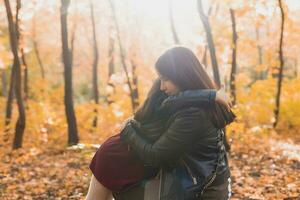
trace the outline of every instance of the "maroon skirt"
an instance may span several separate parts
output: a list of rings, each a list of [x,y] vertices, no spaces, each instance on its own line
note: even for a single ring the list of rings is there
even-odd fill
[[[132,154],[128,150],[128,146],[126,142],[122,141],[119,134],[107,139],[100,147],[95,154],[91,162],[89,167],[97,180],[104,186],[110,190],[114,192],[120,192],[125,191],[128,187],[136,184],[153,173],[152,169],[150,173],[144,166],[143,163]]]

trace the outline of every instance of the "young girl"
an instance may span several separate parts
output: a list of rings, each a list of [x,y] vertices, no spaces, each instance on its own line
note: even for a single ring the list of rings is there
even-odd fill
[[[169,129],[172,124],[168,122],[175,116],[177,112],[187,107],[197,106],[214,109],[215,100],[227,104],[225,93],[220,92],[216,94],[216,92],[212,83],[197,59],[191,51],[183,47],[175,47],[162,55],[156,64],[156,68],[159,74],[160,79],[156,81],[149,93],[147,98],[142,107],[138,110],[134,116],[134,120],[138,123],[138,127],[129,131],[128,126],[125,126],[126,131],[125,141],[120,138],[120,135],[113,136],[103,143],[94,156],[90,166],[93,173],[89,190],[87,195],[87,199],[111,199],[111,192],[123,192],[137,185],[145,179],[155,176],[159,168],[168,163],[170,159],[161,160],[157,162],[149,158],[154,155],[142,155],[143,151],[137,147],[137,143],[132,141],[132,138],[138,138],[140,142],[145,142],[150,145],[154,145]],[[226,112],[226,109],[221,109],[218,105],[215,113]],[[169,56],[175,53],[179,54],[170,60]],[[165,72],[166,66],[171,66],[174,68]],[[176,65],[180,66],[186,69],[177,69]],[[224,123],[224,119],[222,119],[223,126],[229,122]],[[196,74],[196,76],[201,76],[196,78],[191,74]],[[128,135],[133,135],[130,141]],[[184,82],[192,83],[189,85]],[[177,160],[171,160],[173,163]],[[160,66],[165,66],[161,69]]]

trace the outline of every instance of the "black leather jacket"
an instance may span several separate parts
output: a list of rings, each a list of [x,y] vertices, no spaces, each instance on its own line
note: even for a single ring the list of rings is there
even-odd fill
[[[199,186],[199,194],[219,175],[229,171],[225,149],[223,143],[223,131],[215,127],[211,119],[208,115],[208,110],[204,107],[214,104],[215,93],[214,89],[207,92],[186,92],[170,98],[164,103],[172,109],[172,102],[177,98],[176,104],[178,109],[170,118],[167,123],[167,130],[153,143],[146,140],[136,129],[134,123],[129,123],[121,133],[121,137],[125,139],[129,145],[146,165],[169,168],[173,168],[180,164],[184,164],[188,169],[190,175],[195,185]],[[201,107],[195,105],[197,101],[205,104]],[[190,101],[192,99],[196,101]]]

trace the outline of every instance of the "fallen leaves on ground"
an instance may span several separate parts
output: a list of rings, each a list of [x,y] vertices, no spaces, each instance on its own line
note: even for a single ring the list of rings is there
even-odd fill
[[[20,199],[24,200],[28,199],[84,199],[88,189],[91,173],[89,169],[89,164],[97,146],[81,144],[71,148],[33,148],[17,150],[10,152],[2,146],[1,149],[0,186],[0,199]],[[230,155],[230,162],[232,177],[232,199],[255,200],[261,200],[268,199],[272,200],[281,199],[289,200],[296,199],[300,199],[300,167],[299,152],[300,146],[292,140],[284,140],[276,135],[272,134],[268,135],[260,135],[248,133],[240,137],[232,136],[232,149]]]

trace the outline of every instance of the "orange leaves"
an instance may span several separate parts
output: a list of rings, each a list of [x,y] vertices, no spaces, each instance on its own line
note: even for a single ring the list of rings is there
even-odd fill
[[[246,6],[236,9],[235,10],[236,16],[237,18],[242,17],[247,14],[248,14],[248,12],[252,9],[250,7],[245,5]]]
[[[14,151],[10,156],[11,159],[6,161],[5,163],[1,163],[0,171],[1,179],[1,199],[33,199],[31,198],[44,199],[58,198],[67,199],[82,199],[87,190],[89,178],[88,165],[91,158],[84,156],[85,150],[75,152],[61,149],[50,149],[45,148],[37,149],[21,150]],[[95,151],[88,150],[90,155]]]
[[[297,173],[297,168],[292,167],[299,165],[300,160],[295,160],[287,156],[283,151],[289,151],[287,147],[281,148],[277,148],[283,143],[287,143],[281,136],[280,138],[273,134],[268,134],[252,135],[248,130],[241,136],[237,139],[237,135],[231,135],[233,142],[230,160],[231,171],[233,182],[232,188],[233,194],[233,199],[254,199],[273,200],[282,199],[290,197],[291,199],[298,197],[300,193],[299,186],[299,173]],[[295,145],[288,143],[298,149],[300,149],[299,145]]]
[[[251,81],[250,77],[245,73],[239,73],[238,75],[237,73],[236,80],[236,85],[241,88],[242,88],[249,84]]]
[[[259,64],[255,66],[255,70],[256,72],[260,72],[264,71],[268,69],[267,67],[268,66],[263,64]]]

